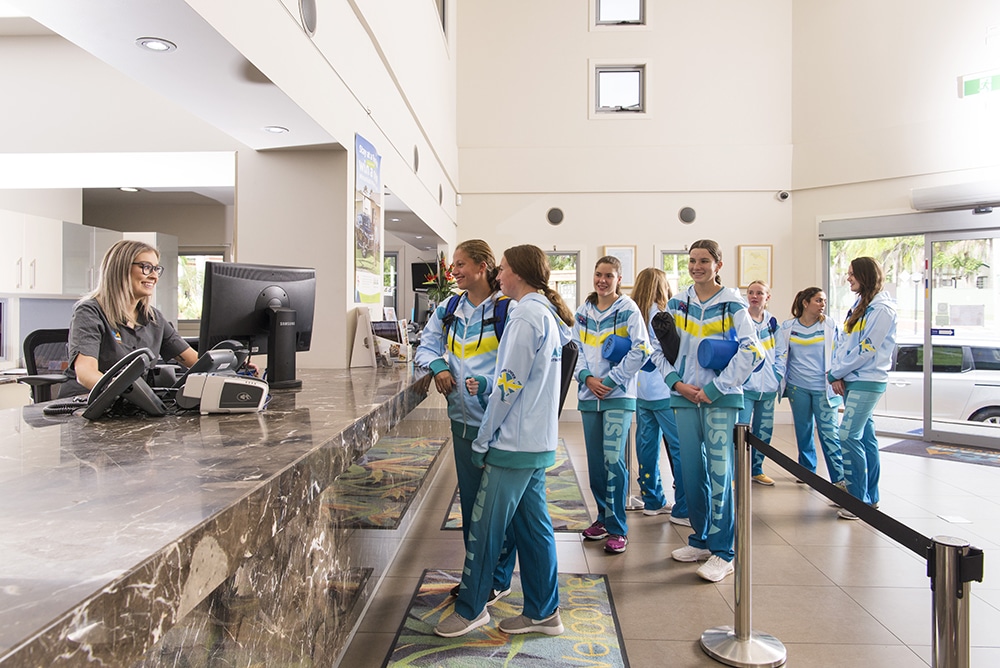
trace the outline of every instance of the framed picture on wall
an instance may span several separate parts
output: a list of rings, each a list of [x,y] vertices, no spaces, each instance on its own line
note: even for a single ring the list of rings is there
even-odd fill
[[[635,280],[636,245],[606,245],[604,249],[603,255],[616,257],[621,262],[622,268],[622,287],[632,287]]]
[[[772,282],[772,263],[773,245],[739,245],[737,254],[738,264],[737,271],[739,288],[747,288],[754,280],[763,280],[770,286]]]

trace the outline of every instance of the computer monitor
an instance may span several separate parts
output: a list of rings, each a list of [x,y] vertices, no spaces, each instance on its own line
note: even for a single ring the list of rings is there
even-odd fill
[[[414,292],[426,292],[430,286],[425,285],[428,275],[433,275],[437,273],[437,268],[435,262],[416,262],[411,264],[411,286]]]
[[[270,387],[278,389],[300,387],[302,382],[296,379],[295,353],[310,350],[314,314],[316,281],[314,269],[308,268],[214,262],[206,262],[199,346],[199,350],[206,351],[227,338],[245,342],[251,354],[268,354],[267,380]]]
[[[425,326],[429,318],[430,312],[430,305],[429,298],[426,292],[414,292],[414,304],[410,320],[420,327]]]

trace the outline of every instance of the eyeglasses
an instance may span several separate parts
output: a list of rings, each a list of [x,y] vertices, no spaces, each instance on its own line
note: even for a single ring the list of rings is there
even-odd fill
[[[164,267],[160,265],[153,265],[147,262],[133,262],[132,265],[139,267],[141,272],[144,276],[147,276],[154,272],[156,273],[157,277],[161,276],[164,270]]]

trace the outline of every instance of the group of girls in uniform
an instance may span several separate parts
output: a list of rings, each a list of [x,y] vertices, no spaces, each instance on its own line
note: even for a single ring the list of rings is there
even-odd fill
[[[575,371],[588,463],[589,483],[598,511],[596,521],[582,533],[586,540],[605,540],[605,552],[623,553],[628,545],[626,439],[636,412],[639,479],[645,515],[670,514],[670,522],[692,527],[687,545],[671,552],[677,562],[703,562],[696,574],[715,583],[733,572],[735,517],[733,502],[733,428],[738,421],[749,424],[755,436],[769,443],[778,396],[790,398],[802,466],[816,471],[813,421],[817,426],[831,479],[867,503],[877,506],[879,467],[872,412],[885,386],[895,338],[895,311],[876,260],[862,257],[852,260],[847,280],[857,297],[841,332],[825,316],[826,296],[816,287],[797,294],[790,319],[780,325],[767,309],[771,287],[755,280],[744,297],[721,284],[722,254],[719,243],[705,238],[690,245],[688,270],[694,284],[673,296],[664,272],[649,267],[638,274],[632,298],[621,294],[622,266],[615,256],[600,257],[594,269],[594,290],[574,316],[549,285],[548,259],[543,250],[528,244],[507,249],[498,266],[486,242],[470,240],[455,248],[453,275],[461,292],[455,304],[439,303],[424,330],[415,362],[431,369],[436,387],[448,399],[467,557],[453,612],[434,629],[439,636],[457,637],[490,622],[488,607],[509,593],[516,553],[520,555],[525,604],[522,614],[497,624],[502,632],[561,634],[554,535],[545,499],[545,471],[555,460],[562,346],[572,338],[580,348]],[[679,341],[676,357],[669,360],[654,332],[654,318],[664,313],[672,317]],[[667,500],[659,474],[659,442],[664,436],[674,483],[674,503]],[[763,485],[775,484],[762,470],[763,454],[754,451],[752,480]],[[697,352],[706,339],[729,353],[709,361]],[[497,329],[498,302],[507,299],[515,306],[498,309],[507,322]],[[845,401],[845,416],[837,429],[835,406]],[[840,517],[857,519],[843,508]]]

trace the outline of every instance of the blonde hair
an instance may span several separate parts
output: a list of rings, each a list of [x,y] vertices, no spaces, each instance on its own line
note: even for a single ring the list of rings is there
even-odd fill
[[[559,294],[548,285],[551,272],[548,262],[548,258],[543,250],[533,245],[520,245],[506,249],[503,255],[508,269],[521,278],[530,287],[542,293],[555,308],[560,319],[568,325],[573,325],[573,315]]]
[[[665,309],[667,302],[673,295],[666,274],[663,270],[653,267],[642,269],[636,278],[636,282],[631,294],[645,320],[649,319],[651,310],[654,304],[661,310]]]
[[[621,296],[621,284],[622,268],[621,261],[616,257],[608,255],[600,258],[595,264],[595,270],[601,264],[608,264],[612,266],[618,275],[618,280],[615,287],[615,292],[617,296]],[[586,302],[596,305],[598,301],[598,293],[595,291],[588,295]]]
[[[143,315],[149,323],[155,321],[154,311],[149,296],[141,297],[137,305],[132,289],[131,277],[133,264],[141,253],[153,252],[158,264],[160,256],[159,251],[154,247],[141,241],[129,240],[120,240],[109,249],[102,260],[99,281],[95,290],[83,298],[92,298],[96,300],[110,323],[116,326],[125,326],[136,319],[137,315]]]

